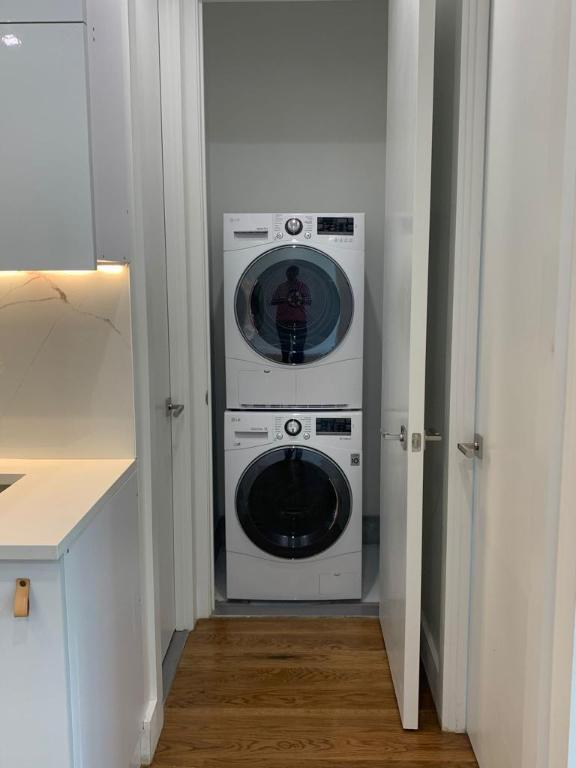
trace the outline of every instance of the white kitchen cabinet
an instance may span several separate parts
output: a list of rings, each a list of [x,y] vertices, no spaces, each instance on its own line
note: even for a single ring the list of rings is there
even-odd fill
[[[0,232],[0,270],[94,269],[98,260],[129,262],[131,250],[131,226],[130,99],[128,53],[128,4],[101,0],[53,0],[49,2],[0,0],[0,91],[4,100],[0,122]]]
[[[83,21],[85,17],[85,7],[84,0],[0,0],[0,22],[68,22]]]
[[[139,547],[136,474],[133,470],[112,496],[94,511],[88,525],[68,546],[60,559],[51,561],[0,560],[0,768],[128,768],[139,763],[139,744],[145,704],[138,553]],[[13,618],[14,581],[19,578],[31,579],[29,618]]]
[[[93,269],[96,261],[92,199],[92,182],[86,75],[86,29],[84,23],[0,24],[0,90],[3,102],[1,124],[0,163],[2,173],[0,180],[0,264],[7,269]]]
[[[41,765],[71,767],[71,747],[68,690],[68,674],[65,612],[62,562],[40,563],[0,562],[0,768],[31,768]],[[12,606],[16,579],[21,577],[30,578],[32,587],[30,616],[26,619],[13,619]]]

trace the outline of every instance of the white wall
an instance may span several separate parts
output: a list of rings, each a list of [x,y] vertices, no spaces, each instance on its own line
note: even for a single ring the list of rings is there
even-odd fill
[[[213,352],[214,411],[216,466],[216,512],[223,515],[223,412],[225,408],[225,379],[222,294],[222,214],[227,211],[353,210],[366,212],[365,400],[365,513],[377,516],[379,507],[379,428],[381,351],[381,319],[386,100],[387,4],[382,0],[354,2],[206,4],[204,8],[205,30],[205,65]]]
[[[129,273],[128,268],[118,266],[118,272],[0,272],[0,456],[28,458],[125,458],[134,456],[134,417]]]

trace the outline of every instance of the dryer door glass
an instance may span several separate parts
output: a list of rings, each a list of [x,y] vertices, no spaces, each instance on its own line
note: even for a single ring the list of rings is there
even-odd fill
[[[244,272],[237,287],[235,299],[236,320],[243,337],[254,350],[268,360],[289,365],[300,365],[313,362],[329,354],[340,345],[351,325],[354,305],[352,289],[344,272],[334,260],[317,249],[298,245],[278,247],[261,255]]]
[[[312,449],[293,446],[270,451],[255,460],[245,471],[238,485],[236,496],[236,509],[239,521],[245,533],[258,548],[270,554],[287,559],[305,558],[324,552],[337,541],[345,529],[351,514],[352,504],[350,488],[345,476],[337,464],[324,454]]]

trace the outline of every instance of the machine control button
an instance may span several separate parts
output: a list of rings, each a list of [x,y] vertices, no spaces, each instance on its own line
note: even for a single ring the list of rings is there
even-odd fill
[[[283,233],[281,232],[277,232],[275,236],[277,240],[278,239],[282,239],[283,237]]]
[[[285,427],[284,427],[287,434],[293,437],[297,436],[301,432],[302,428],[301,422],[296,419],[291,419],[286,422]]]
[[[287,233],[293,236],[299,235],[303,228],[303,224],[301,220],[297,218],[291,218],[286,221],[285,228]]]
[[[306,232],[304,236],[305,236],[306,239],[311,239],[312,235],[312,233],[310,232]]]
[[[276,436],[276,439],[281,440],[283,438],[283,434],[281,432],[277,432],[275,436]]]
[[[307,432],[303,434],[303,438],[306,440],[310,439],[310,433]]]

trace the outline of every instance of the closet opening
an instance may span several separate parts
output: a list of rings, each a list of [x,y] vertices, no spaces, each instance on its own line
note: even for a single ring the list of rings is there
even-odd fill
[[[380,407],[386,117],[388,3],[381,0],[203,3],[204,80],[212,354],[212,417],[213,421],[215,614],[378,615],[380,460]],[[348,374],[328,365],[316,368],[328,376],[303,403],[283,408],[282,380],[278,377],[278,408],[262,408],[257,395],[258,380],[239,373],[253,416],[227,408],[226,333],[231,325],[261,324],[244,334],[244,341],[265,356],[271,347],[280,362],[305,366],[317,359],[327,363],[361,308],[360,354],[363,383],[354,404],[335,394],[326,409],[325,391],[341,387]],[[231,250],[243,260],[247,248],[259,253],[258,241],[279,236],[274,245],[290,247],[284,219],[292,214],[301,216],[311,248],[297,253],[270,247],[266,261],[241,277],[244,282],[271,293],[270,307],[255,311],[254,300],[226,294],[224,250]],[[273,301],[292,280],[310,301],[308,325],[278,339],[278,311]],[[341,276],[322,240],[352,237],[355,220],[357,235],[364,221],[364,269],[359,265],[359,287],[347,293],[355,278],[353,265]],[[242,556],[243,546],[226,527],[226,504],[240,506],[238,536],[270,558],[266,570]],[[226,577],[232,568],[251,584],[259,600],[231,599]],[[278,214],[269,233],[257,216],[229,224],[230,244],[224,242],[224,214]],[[291,418],[296,414],[296,428],[313,437],[287,458]],[[235,457],[227,466],[226,440],[249,440],[249,460]],[[331,450],[349,429],[356,441],[342,460]],[[300,582],[317,583],[317,594],[299,600],[309,589]],[[226,315],[230,299],[236,306],[232,322]],[[360,560],[351,553],[361,548],[361,573],[355,573]],[[331,596],[354,594],[353,599],[331,600]],[[297,574],[283,566],[299,561]],[[327,567],[317,567],[325,552]]]

